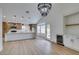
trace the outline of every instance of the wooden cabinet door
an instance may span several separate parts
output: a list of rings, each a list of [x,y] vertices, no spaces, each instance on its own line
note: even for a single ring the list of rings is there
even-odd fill
[[[3,37],[5,37],[5,32],[6,34],[9,30],[9,28],[8,23],[5,22],[4,21],[2,26],[3,28]]]

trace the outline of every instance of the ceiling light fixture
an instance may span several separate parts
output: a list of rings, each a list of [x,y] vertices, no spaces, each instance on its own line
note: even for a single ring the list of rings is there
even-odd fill
[[[42,16],[47,16],[49,12],[50,8],[51,10],[52,4],[50,3],[39,3],[38,5],[38,9],[40,12]]]
[[[29,13],[29,11],[24,11],[27,13]]]

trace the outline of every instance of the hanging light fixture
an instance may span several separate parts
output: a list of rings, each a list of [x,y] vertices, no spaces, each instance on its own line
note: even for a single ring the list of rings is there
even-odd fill
[[[38,5],[38,9],[40,12],[42,16],[47,16],[47,13],[48,15],[50,8],[51,10],[52,4],[50,3],[39,3]]]

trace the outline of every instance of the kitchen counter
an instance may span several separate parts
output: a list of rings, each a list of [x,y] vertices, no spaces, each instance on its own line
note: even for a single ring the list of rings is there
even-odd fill
[[[33,33],[34,35],[34,32],[12,32],[10,33],[6,33],[9,34],[32,34]]]
[[[30,39],[34,39],[35,37],[35,33],[33,32],[8,32],[10,33],[6,33],[5,36],[5,41],[9,41],[20,40]]]

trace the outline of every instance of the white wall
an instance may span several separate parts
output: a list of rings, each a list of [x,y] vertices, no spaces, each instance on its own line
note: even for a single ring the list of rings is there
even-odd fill
[[[72,26],[71,27],[67,27],[66,29],[66,33],[67,33],[69,34],[65,34],[64,37],[64,44],[65,46],[75,50],[79,51],[79,26],[74,26],[76,27]],[[64,8],[63,15],[68,17],[65,17],[67,18],[63,20],[67,21],[64,23],[68,24],[72,24],[76,23],[74,24],[79,23],[79,4],[73,4],[75,3],[71,4],[64,4],[63,10]]]
[[[68,16],[66,16],[66,24],[78,24],[79,22],[79,13],[74,13],[76,14],[72,14]]]
[[[72,15],[66,16],[65,22],[66,21],[65,23],[68,24],[79,24],[79,13],[77,13]],[[79,35],[79,25],[74,26],[76,25],[72,26],[66,26],[66,33],[77,35]]]
[[[49,24],[50,24],[51,30],[51,41],[56,42],[56,36],[57,34],[61,34],[62,36],[63,32],[63,21],[62,10],[62,6],[61,8],[62,4],[56,4],[52,6],[52,8],[49,13],[47,17],[42,18],[39,22],[40,23],[41,22],[45,22]]]
[[[2,44],[2,9],[0,7],[0,51],[1,51],[3,47]]]
[[[79,25],[74,25],[72,26],[66,26],[65,29],[64,42],[64,44],[65,46],[75,50],[79,51]],[[79,13],[74,13],[76,14],[72,14],[65,17],[65,24],[79,24]]]

